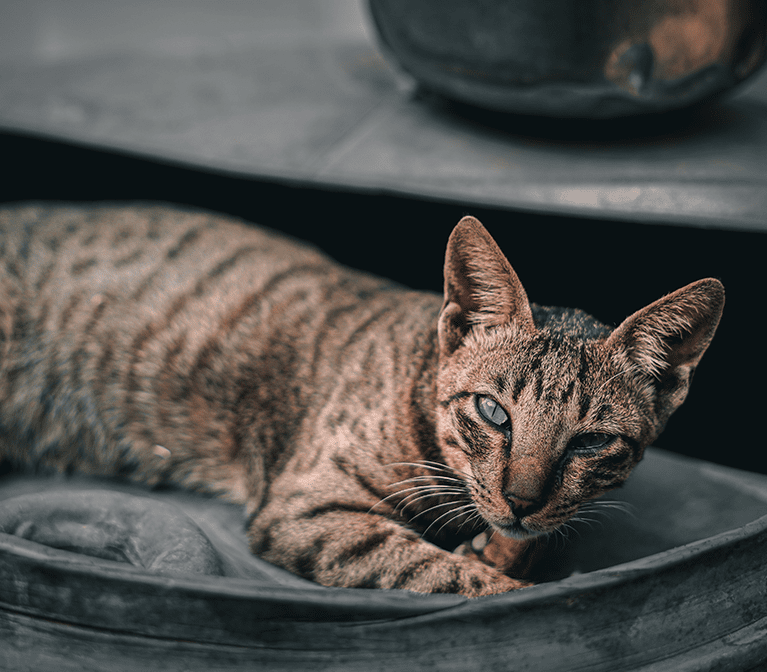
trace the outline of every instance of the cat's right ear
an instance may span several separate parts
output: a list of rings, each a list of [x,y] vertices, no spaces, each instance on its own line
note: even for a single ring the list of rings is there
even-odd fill
[[[724,288],[719,280],[708,278],[690,284],[658,300],[627,318],[607,339],[606,345],[620,357],[627,358],[627,365],[655,387],[662,423],[685,400],[695,368],[711,342],[720,320],[724,304]]]
[[[472,217],[464,217],[455,227],[448,241],[444,270],[444,303],[439,317],[438,326],[440,350],[443,355],[449,355],[458,347],[466,334],[475,325],[490,327],[513,322],[522,329],[531,332],[535,330],[532,314],[526,293],[516,274],[497,244],[479,221]]]

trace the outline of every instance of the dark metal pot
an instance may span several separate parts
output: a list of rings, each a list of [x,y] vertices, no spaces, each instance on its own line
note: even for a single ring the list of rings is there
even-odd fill
[[[385,51],[424,86],[449,98],[495,110],[560,117],[605,118],[677,109],[709,99],[729,89],[753,74],[766,59],[767,5],[763,0],[410,0],[369,0],[371,12]]]

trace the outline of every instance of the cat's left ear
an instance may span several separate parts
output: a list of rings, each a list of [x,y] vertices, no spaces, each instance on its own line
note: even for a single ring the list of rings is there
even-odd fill
[[[498,326],[513,321],[521,328],[531,332],[535,330],[532,314],[526,293],[516,274],[497,244],[479,221],[472,217],[464,217],[455,227],[448,241],[444,267],[445,299],[438,323],[440,349],[443,354],[450,354],[455,350],[471,327],[475,325],[486,327]]]
[[[630,366],[635,367],[654,384],[661,405],[664,409],[662,422],[686,399],[693,372],[711,342],[721,317],[724,304],[724,288],[721,282],[710,277],[690,284],[658,300],[629,317],[607,338],[606,345],[628,357]]]

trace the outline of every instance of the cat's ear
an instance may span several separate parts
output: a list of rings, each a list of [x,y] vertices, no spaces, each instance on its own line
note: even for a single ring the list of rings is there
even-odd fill
[[[656,387],[663,422],[686,398],[693,372],[711,342],[721,317],[724,304],[724,287],[717,279],[707,278],[690,284],[658,300],[629,317],[608,337],[606,344],[628,358],[627,364],[640,372]]]
[[[493,239],[480,222],[472,217],[464,217],[455,227],[448,241],[444,270],[445,299],[438,323],[440,347],[443,354],[450,354],[456,349],[467,332],[474,324],[486,327],[496,326],[514,321],[524,330],[534,331],[535,327],[526,293],[512,267]]]

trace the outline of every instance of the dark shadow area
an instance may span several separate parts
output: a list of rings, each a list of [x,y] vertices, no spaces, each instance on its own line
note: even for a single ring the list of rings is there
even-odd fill
[[[554,144],[576,144],[587,143],[629,146],[636,144],[645,145],[659,142],[682,141],[690,137],[720,133],[727,130],[735,116],[740,123],[740,116],[721,94],[712,96],[691,107],[654,114],[641,114],[602,119],[594,118],[564,118],[519,114],[485,109],[447,98],[420,86],[415,95],[436,114],[449,117],[453,124],[466,124],[485,129],[488,133],[513,134],[514,138],[527,137]]]
[[[745,99],[733,100],[722,94],[712,96],[690,107],[656,114],[637,115],[604,119],[574,118],[560,118],[493,111],[454,101],[421,87],[414,93],[415,98],[433,114],[458,128],[468,128],[482,136],[504,142],[510,138],[517,142],[555,148],[605,148],[618,151],[635,149],[642,152],[654,147],[671,147],[710,142],[720,146],[729,143],[739,144],[752,142],[759,134],[767,108],[759,100]]]
[[[0,133],[0,150],[7,170],[0,193],[0,201],[37,200],[159,200],[191,205],[231,214],[313,241],[341,262],[396,279],[412,287],[441,291],[443,250],[451,228],[463,214],[472,214],[484,222],[510,259],[533,301],[544,304],[579,306],[609,324],[616,324],[629,314],[666,293],[699,278],[713,276],[722,279],[728,292],[724,318],[714,343],[703,360],[687,403],[674,417],[657,445],[666,449],[731,466],[767,473],[767,460],[761,428],[767,361],[763,340],[762,296],[765,234],[514,212],[465,204],[425,201],[390,195],[320,190],[207,172],[21,136]]]

